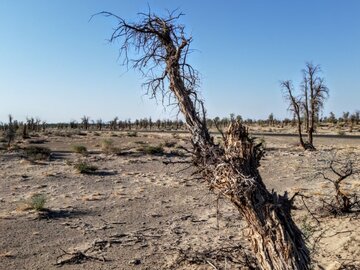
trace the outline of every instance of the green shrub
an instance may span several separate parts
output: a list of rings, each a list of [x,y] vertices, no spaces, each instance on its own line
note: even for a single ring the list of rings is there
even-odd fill
[[[156,146],[145,145],[143,146],[138,148],[138,151],[144,153],[144,154],[155,155],[163,155],[164,153],[164,149],[162,145]]]
[[[49,160],[51,154],[51,150],[49,148],[37,146],[29,146],[24,149],[25,157],[26,158],[30,160]]]
[[[95,172],[98,168],[96,166],[88,164],[89,163],[83,162],[79,162],[74,165],[74,167],[79,173],[84,174],[90,174]]]
[[[75,153],[78,153],[84,155],[88,154],[87,148],[85,146],[81,145],[74,145],[72,148]]]
[[[36,211],[40,211],[44,210],[44,207],[46,202],[46,198],[44,194],[34,194],[29,200],[28,202],[28,206],[32,209]]]

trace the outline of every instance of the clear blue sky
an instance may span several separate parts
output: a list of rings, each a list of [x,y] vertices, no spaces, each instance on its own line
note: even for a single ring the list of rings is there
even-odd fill
[[[98,17],[89,22],[90,15],[102,11],[110,11],[132,21],[136,21],[138,12],[147,10],[147,2],[156,13],[168,9],[180,8],[186,15],[181,21],[186,24],[187,32],[194,37],[193,48],[198,50],[192,57],[192,63],[202,74],[201,92],[205,100],[209,117],[227,116],[231,113],[239,114],[246,118],[265,118],[272,112],[278,118],[289,117],[279,86],[279,80],[292,79],[297,86],[301,77],[300,71],[308,60],[322,66],[323,74],[330,89],[330,97],[325,106],[325,116],[332,110],[339,116],[344,111],[352,112],[360,108],[360,0],[303,0],[299,1],[279,0],[234,0],[230,1],[186,0],[179,1],[161,0],[146,1],[60,0],[0,0],[0,121],[5,121],[10,112],[16,119],[23,120],[27,116],[39,117],[49,122],[79,120],[83,114],[95,119],[108,120],[117,115],[122,119],[146,117],[161,118],[175,117],[176,111],[164,108],[146,96],[141,88],[142,78],[136,71],[126,71],[117,60],[118,50],[116,44],[111,45],[106,42],[116,22],[110,18]]]

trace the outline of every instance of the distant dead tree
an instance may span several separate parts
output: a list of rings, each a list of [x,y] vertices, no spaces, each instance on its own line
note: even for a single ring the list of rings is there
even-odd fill
[[[8,116],[9,121],[5,133],[5,138],[7,142],[7,146],[8,148],[10,147],[12,142],[15,140],[16,134],[16,129],[13,121],[13,117],[10,113]]]
[[[118,117],[114,117],[114,119],[110,121],[109,125],[110,123],[110,130],[116,130],[117,127]]]
[[[26,123],[24,123],[22,129],[22,137],[23,139],[27,139],[30,138],[28,131],[28,128]]]
[[[76,129],[78,127],[78,123],[74,120],[71,120],[69,124],[70,128],[72,129]]]
[[[89,126],[89,123],[90,117],[84,115],[81,119],[81,123],[82,123],[84,129],[87,130]]]
[[[103,122],[102,119],[98,119],[96,122],[96,126],[99,131],[101,131],[103,126]]]
[[[298,131],[301,146],[306,150],[315,150],[313,142],[313,134],[316,130],[316,125],[319,119],[319,115],[323,107],[325,101],[329,94],[329,90],[325,84],[324,78],[318,76],[321,70],[319,65],[314,65],[311,63],[306,63],[306,67],[302,70],[303,76],[303,80],[300,87],[301,93],[298,97],[290,80],[284,81],[280,83],[284,93],[284,97],[289,101],[289,109],[294,112],[297,119]],[[302,114],[304,120],[305,128],[307,135],[307,140],[305,143],[302,137]]]
[[[198,169],[198,173],[208,182],[210,189],[229,199],[238,210],[249,226],[251,246],[261,268],[267,270],[309,269],[309,252],[302,237],[302,233],[291,218],[291,210],[292,200],[288,198],[287,193],[282,196],[267,190],[258,170],[263,152],[261,146],[257,144],[249,137],[247,129],[239,122],[235,121],[231,122],[225,134],[224,146],[215,143],[207,128],[205,110],[203,102],[199,97],[197,89],[199,80],[197,71],[188,62],[192,38],[185,35],[184,28],[178,21],[182,14],[173,12],[164,17],[160,17],[150,12],[139,14],[139,22],[129,23],[122,18],[109,12],[101,12],[100,14],[117,19],[117,24],[113,33],[110,38],[110,42],[120,41],[120,56],[124,58],[124,63],[131,68],[138,69],[146,78],[144,86],[149,94],[155,98],[159,93],[162,98],[173,98],[184,116],[188,128],[192,136],[192,142],[194,150],[194,164]],[[129,57],[135,53],[140,56],[135,59]]]

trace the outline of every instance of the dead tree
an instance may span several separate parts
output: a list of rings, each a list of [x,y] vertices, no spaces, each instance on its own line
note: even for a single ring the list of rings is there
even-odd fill
[[[319,77],[319,73],[322,71],[319,65],[315,65],[311,63],[306,63],[306,67],[303,70],[303,82],[301,86],[302,94],[304,98],[302,105],[304,108],[305,113],[304,117],[305,121],[306,129],[308,137],[308,143],[313,146],[313,134],[316,130],[316,125],[325,100],[329,94],[329,90],[324,82],[324,78]]]
[[[302,131],[301,110],[301,99],[297,97],[294,96],[294,89],[291,81],[287,80],[289,81],[283,81],[281,82],[281,86],[284,90],[284,97],[287,99],[290,104],[289,106],[289,110],[293,112],[295,117],[296,117],[297,123],[299,140],[301,145],[304,149],[307,149],[307,145],[305,144],[303,139],[302,136]]]
[[[281,86],[284,90],[284,97],[288,100],[290,109],[296,115],[300,142],[301,146],[306,150],[315,150],[313,142],[313,134],[316,130],[316,125],[318,121],[319,115],[323,107],[325,101],[329,94],[329,90],[324,83],[324,78],[318,77],[321,70],[319,65],[314,65],[311,63],[306,63],[306,67],[303,70],[303,80],[300,87],[301,92],[300,96],[296,96],[294,88],[292,85],[291,81],[282,81]],[[307,135],[307,140],[305,143],[302,137],[302,123],[301,118],[302,114],[304,120],[305,128]]]
[[[251,246],[261,268],[266,270],[309,269],[309,253],[300,231],[291,218],[291,200],[287,199],[287,194],[281,196],[267,190],[258,170],[263,152],[260,145],[256,145],[248,135],[247,129],[239,122],[232,122],[226,132],[224,146],[216,144],[210,135],[206,125],[205,109],[197,91],[198,81],[198,74],[188,62],[192,37],[185,37],[184,26],[176,22],[183,14],[170,13],[164,18],[151,13],[139,13],[140,21],[136,23],[129,23],[122,18],[109,12],[101,12],[100,14],[117,19],[117,25],[111,37],[109,42],[121,41],[120,53],[126,64],[132,68],[140,70],[147,79],[144,85],[150,95],[155,96],[160,93],[162,98],[173,98],[184,116],[188,128],[191,133],[194,152],[194,163],[197,167],[198,171],[207,182],[212,190],[223,195],[232,202],[248,224],[251,233]],[[136,59],[129,58],[135,51],[140,57]]]
[[[110,130],[116,130],[117,125],[118,117],[115,117],[114,119],[110,121]]]
[[[81,123],[82,123],[84,129],[87,130],[88,130],[90,117],[84,115],[81,119]]]
[[[360,173],[360,171],[354,168],[354,163],[358,161],[354,158],[348,157],[344,160],[340,160],[334,156],[328,163],[327,168],[319,173],[325,180],[331,182],[333,185],[335,193],[335,197],[332,201],[328,202],[324,202],[327,208],[331,213],[335,214],[344,213],[348,213],[352,211],[355,207],[360,207],[360,201],[356,194],[352,194],[348,193],[343,190],[342,185],[345,180]],[[328,171],[331,173],[324,173]],[[332,176],[329,175],[332,174]]]
[[[9,121],[5,134],[5,136],[7,143],[7,147],[10,148],[11,144],[15,139],[16,135],[16,130],[14,125],[13,118],[11,114],[8,115]]]
[[[102,119],[98,119],[96,122],[96,126],[99,131],[101,131],[103,126],[103,122]]]

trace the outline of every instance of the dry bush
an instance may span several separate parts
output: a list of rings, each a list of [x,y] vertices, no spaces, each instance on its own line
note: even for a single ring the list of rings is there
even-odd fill
[[[145,145],[142,146],[137,149],[138,151],[144,154],[153,155],[162,155],[166,152],[161,144],[157,146]]]
[[[82,161],[75,164],[74,167],[79,173],[84,174],[91,174],[95,172],[98,168],[96,166],[88,164],[87,162],[83,161]]]
[[[117,154],[115,155],[121,154],[121,149],[117,147],[114,146],[114,141],[110,139],[103,139],[101,143],[101,147],[102,151],[106,154]]]
[[[51,155],[51,151],[50,149],[46,147],[34,146],[31,146],[24,148],[24,157],[29,160],[35,161],[40,160],[49,160]]]
[[[74,145],[72,148],[75,153],[78,153],[82,155],[87,155],[88,153],[88,151],[86,147],[82,145]]]
[[[128,132],[127,135],[129,137],[137,137],[138,135],[136,131],[132,131],[134,132]]]
[[[322,209],[329,213],[336,215],[358,211],[360,210],[360,201],[357,192],[354,190],[346,190],[345,188],[347,181],[355,176],[359,175],[360,172],[358,156],[354,153],[349,154],[342,156],[335,152],[336,153],[332,153],[330,158],[325,159],[325,166],[316,174],[323,179],[332,184],[333,193],[328,195],[325,199],[321,199],[323,205]]]
[[[175,147],[177,143],[178,142],[172,141],[165,141],[164,146],[170,148]]]
[[[109,154],[111,153],[114,147],[113,144],[114,144],[113,140],[109,139],[106,139],[102,140],[101,144],[101,148],[104,153]]]

